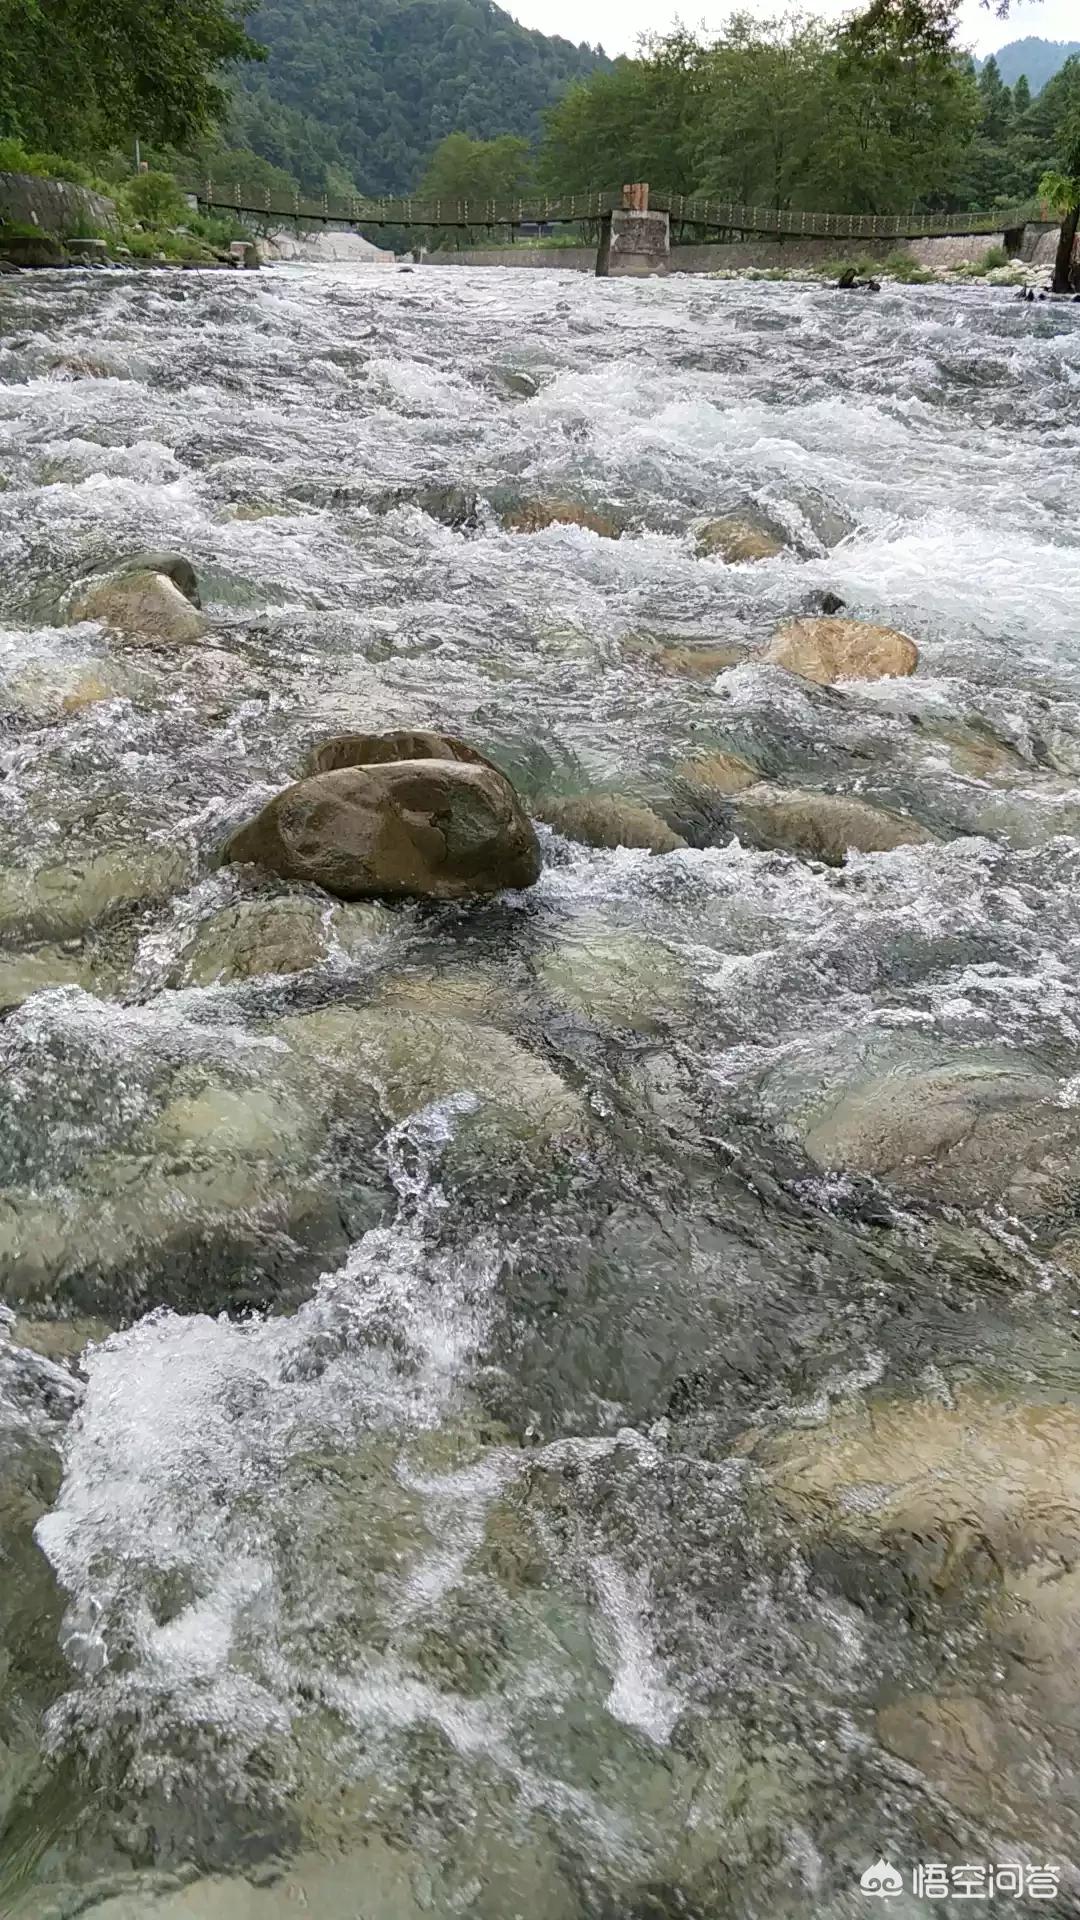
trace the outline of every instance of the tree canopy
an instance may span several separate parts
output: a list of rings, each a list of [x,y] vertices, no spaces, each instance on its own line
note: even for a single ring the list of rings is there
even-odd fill
[[[76,154],[125,145],[135,136],[151,141],[182,143],[216,121],[226,102],[224,78],[230,66],[258,52],[244,28],[248,0],[11,0],[0,0],[0,133],[32,144]]]
[[[737,13],[718,37],[700,40],[681,30],[644,46],[639,57],[579,83],[550,111],[540,163],[541,178],[549,191],[572,192],[644,178],[667,190],[782,208],[819,207],[876,212],[994,207],[1036,198],[1043,176],[1064,167],[1065,130],[1080,96],[1080,59],[1071,58],[1034,100],[1027,86],[1007,87],[991,61],[977,78],[973,63],[956,43],[953,7],[944,0],[874,0],[861,16],[840,27],[810,16],[789,15],[768,20]]]

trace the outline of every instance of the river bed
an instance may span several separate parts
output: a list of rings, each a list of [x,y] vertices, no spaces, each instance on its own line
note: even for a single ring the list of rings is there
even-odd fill
[[[27,274],[0,291],[0,1660],[0,1912],[24,1920],[269,1920],[304,1909],[326,1920],[842,1920],[867,1910],[858,1880],[882,1856],[903,1875],[893,1913],[928,1912],[911,1878],[924,1861],[1051,1868],[1060,1914],[1080,1909],[1080,312],[976,286],[847,294],[807,285],[285,265],[256,274]],[[543,823],[540,883],[476,905],[352,904],[219,861],[222,845],[334,733],[407,726],[457,733],[497,760],[538,815],[587,793],[650,809],[673,850],[586,846]],[[137,647],[70,613],[72,585],[97,568],[165,549],[195,565],[208,634],[183,648]],[[718,755],[775,792],[852,798],[911,824],[906,842],[831,864],[743,831]],[[917,642],[914,676],[818,686],[760,657],[781,622],[820,611],[822,595]],[[749,564],[701,554],[694,529],[724,514],[768,528],[779,551]],[[622,537],[571,524],[513,532],[507,502],[584,504]]]

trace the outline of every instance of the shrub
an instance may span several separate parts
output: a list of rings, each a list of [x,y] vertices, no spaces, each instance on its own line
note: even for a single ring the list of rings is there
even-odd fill
[[[982,264],[984,271],[991,271],[1009,266],[1009,255],[1004,247],[996,245],[988,248],[983,258]]]
[[[138,174],[129,179],[122,190],[123,201],[132,218],[151,228],[168,228],[185,218],[189,211],[174,176],[164,173],[147,172]]]
[[[935,276],[931,270],[921,265],[910,252],[899,250],[889,255],[883,264],[883,271],[903,284],[926,284],[934,280]]]
[[[56,153],[28,151],[16,138],[0,138],[0,171],[18,172],[67,181],[74,184],[90,186],[94,177],[85,166]]]

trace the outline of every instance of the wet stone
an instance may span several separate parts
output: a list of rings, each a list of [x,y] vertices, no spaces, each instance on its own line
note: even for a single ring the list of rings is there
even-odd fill
[[[774,557],[784,551],[783,542],[772,533],[748,520],[736,517],[727,517],[710,521],[696,532],[696,545],[698,554],[703,557],[717,557],[730,565],[753,563]]]
[[[577,527],[604,538],[619,539],[622,529],[613,518],[583,504],[555,499],[539,499],[526,502],[506,510],[502,516],[502,524],[507,531],[522,534],[535,534],[552,527],[569,526]]]
[[[227,861],[256,864],[289,879],[312,881],[340,898],[355,899],[375,895],[461,899],[531,886],[540,874],[540,857],[535,832],[506,777],[488,765],[438,759],[395,761],[346,767],[301,781],[281,794],[230,840],[224,854]]]
[[[69,602],[69,618],[73,621],[98,621],[125,642],[153,647],[183,645],[198,641],[205,633],[205,623],[198,609],[168,574],[141,569],[117,573],[84,583]]]
[[[543,795],[532,804],[533,815],[566,837],[596,848],[635,847],[659,854],[675,851],[687,844],[650,807],[627,796],[615,794],[590,793],[579,795]]]
[[[745,844],[765,849],[787,850],[834,865],[843,865],[850,851],[869,853],[894,850],[899,847],[931,844],[937,838],[929,829],[914,820],[847,795],[759,785],[738,792],[732,815],[736,833]]]
[[[0,935],[9,939],[21,935],[46,939],[76,935],[121,908],[161,899],[184,885],[190,872],[190,858],[185,852],[152,846],[108,848],[62,865],[45,867],[34,871],[9,868],[0,875]]]
[[[201,920],[168,976],[168,984],[180,987],[205,987],[277,974],[299,972],[326,964],[336,952],[344,959],[369,950],[395,927],[393,917],[376,906],[343,908],[326,899],[286,896],[278,898],[242,900]]]
[[[918,664],[918,649],[908,637],[892,629],[844,618],[814,618],[795,620],[780,628],[764,652],[763,660],[826,686],[843,680],[863,680],[912,675]]]

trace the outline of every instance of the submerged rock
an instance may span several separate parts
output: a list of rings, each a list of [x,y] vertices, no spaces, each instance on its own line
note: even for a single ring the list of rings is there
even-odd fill
[[[196,571],[190,560],[184,555],[172,550],[162,550],[139,554],[127,560],[118,571],[124,574],[145,573],[161,574],[170,579],[183,595],[198,609],[202,606]]]
[[[661,941],[637,934],[589,928],[562,942],[538,963],[539,976],[553,1000],[584,1016],[629,1029],[653,1030],[685,1006],[688,991],[685,976],[672,950]]]
[[[733,814],[736,832],[743,843],[763,849],[789,850],[834,865],[843,865],[850,850],[864,853],[892,850],[901,846],[934,843],[936,836],[914,820],[851,796],[832,794],[809,789],[788,789],[762,784],[739,791]]]
[[[345,957],[370,946],[396,924],[388,911],[373,903],[349,908],[301,895],[286,895],[273,898],[242,900],[219,910],[200,923],[168,976],[169,986],[202,987],[304,970],[325,964],[335,950]]]
[[[1080,1185],[1080,1113],[1059,1103],[1058,1081],[1035,1062],[1004,1050],[972,1049],[935,1059],[913,1049],[907,1058],[896,1046],[891,1057],[844,1061],[838,1078],[826,1057],[806,1066],[813,1076],[801,1115],[791,1117],[805,1151],[820,1167],[881,1177],[929,1200],[971,1208],[999,1203],[1023,1218],[1072,1208]]]
[[[676,769],[676,776],[689,787],[704,790],[706,794],[734,794],[759,785],[761,778],[760,770],[731,750],[719,749],[681,762]]]
[[[649,661],[663,672],[695,678],[710,679],[744,662],[749,657],[749,650],[738,643],[715,645],[699,645],[689,643],[657,646],[648,652]]]
[[[14,1008],[35,994],[58,986],[77,985],[101,995],[115,984],[115,977],[97,955],[80,947],[68,948],[57,945],[49,945],[22,952],[0,951],[0,1012]]]
[[[33,870],[8,869],[0,875],[0,935],[25,934],[42,939],[72,937],[120,907],[162,898],[183,885],[189,874],[189,856],[180,850],[144,845],[104,849],[64,864]]]
[[[227,843],[226,861],[256,863],[286,878],[314,882],[339,897],[353,899],[374,895],[460,899],[530,886],[538,879],[541,863],[536,834],[508,780],[485,764],[429,759],[346,767],[301,781],[280,794]]]
[[[999,738],[985,722],[973,717],[953,722],[941,721],[924,721],[921,716],[915,716],[920,737],[943,747],[954,770],[964,776],[981,781],[998,783],[1031,778],[1033,771],[1015,747]]]
[[[456,531],[473,530],[478,524],[478,496],[474,489],[451,484],[414,488],[399,488],[379,495],[373,504],[376,512],[386,512],[405,507],[412,507]]]
[[[546,498],[524,502],[503,512],[501,516],[503,526],[507,531],[532,535],[553,526],[571,525],[579,527],[605,538],[618,539],[623,531],[612,518],[580,503]]]
[[[1025,1564],[1044,1553],[1073,1558],[1080,1549],[1080,1406],[1033,1400],[956,1383],[946,1401],[877,1394],[835,1409],[821,1424],[753,1442],[752,1451],[772,1492],[801,1524],[870,1545],[909,1553],[916,1577],[939,1592],[948,1586],[961,1593],[972,1559],[985,1552],[997,1563]]]
[[[373,1092],[386,1122],[394,1123],[434,1102],[464,1091],[475,1095],[497,1113],[499,1128],[527,1138],[583,1129],[583,1113],[579,1099],[546,1063],[496,1027],[441,1011],[428,1013],[397,1006],[363,1008],[337,1007],[285,1018],[274,1029],[303,1060],[316,1060],[330,1079],[364,1085],[369,1101]]]
[[[69,601],[69,618],[73,621],[97,621],[129,642],[151,645],[184,645],[200,639],[207,629],[198,608],[167,573],[144,568],[123,570],[84,582]]]
[[[697,530],[696,545],[699,556],[706,557],[720,556],[728,565],[759,561],[773,557],[784,551],[784,545],[774,534],[746,519],[735,517],[722,517],[706,524]]]
[[[862,680],[912,675],[920,657],[913,641],[896,630],[855,620],[825,617],[793,620],[780,628],[765,651],[764,660],[825,686],[841,680]]]
[[[629,797],[616,794],[587,793],[573,796],[544,795],[533,803],[533,815],[566,837],[596,848],[613,849],[620,846],[644,849],[656,854],[664,854],[685,847],[687,842],[649,807]]]

